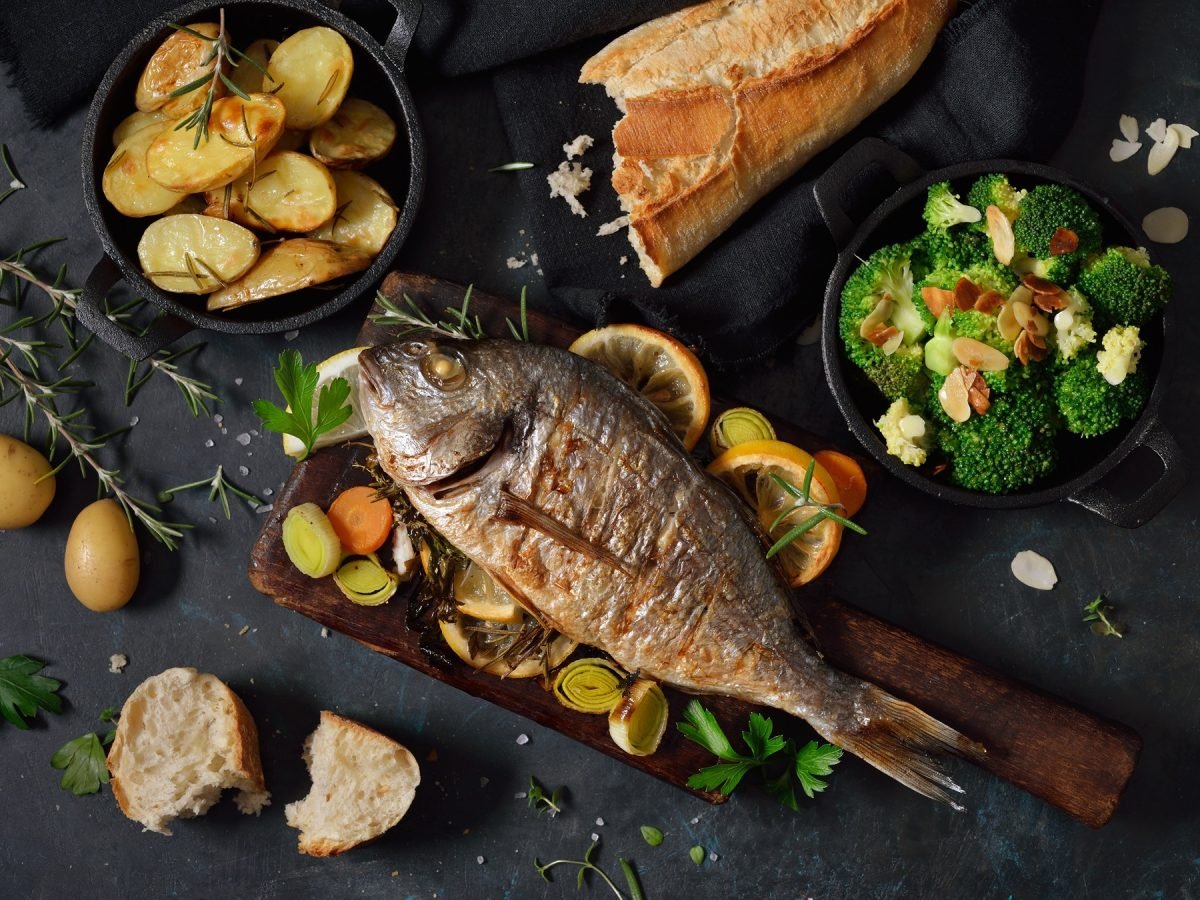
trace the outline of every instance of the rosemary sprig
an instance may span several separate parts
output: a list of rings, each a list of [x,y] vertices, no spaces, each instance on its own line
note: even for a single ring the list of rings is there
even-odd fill
[[[222,399],[212,391],[212,386],[179,370],[177,361],[203,348],[205,343],[198,343],[179,351],[162,350],[145,360],[146,370],[140,373],[140,362],[133,360],[129,361],[124,394],[125,406],[130,406],[143,385],[156,373],[162,373],[175,384],[193,416],[197,417],[202,413],[210,413],[208,402],[219,403]]]
[[[1109,617],[1114,611],[1113,607],[1107,601],[1104,595],[1099,595],[1096,599],[1089,603],[1083,608],[1084,616],[1082,620],[1085,623],[1091,623],[1091,630],[1098,635],[1104,636],[1125,637],[1120,625],[1113,622]]]
[[[519,321],[520,325],[519,329],[510,319],[506,317],[506,323],[512,336],[515,340],[529,342],[529,337],[527,315],[527,303],[526,288],[523,286],[521,291],[519,305]]]
[[[558,865],[573,865],[578,867],[577,882],[577,889],[582,889],[587,872],[595,872],[612,891],[619,900],[625,900],[624,896],[609,876],[592,861],[592,856],[599,844],[598,840],[592,842],[586,851],[583,860],[559,859],[543,864],[535,857],[534,865],[538,872],[547,882],[551,881],[549,871]]]
[[[791,528],[771,546],[767,553],[767,559],[772,558],[796,540],[825,520],[832,520],[861,535],[866,535],[867,531],[835,510],[844,508],[841,503],[825,504],[811,499],[810,490],[815,471],[816,461],[812,459],[808,464],[802,486],[798,488],[788,480],[774,473],[769,474],[776,485],[796,501],[793,505],[781,511],[768,529],[769,534],[788,516],[795,512],[806,509],[815,509],[811,515]]]
[[[255,511],[264,504],[263,500],[229,481],[223,471],[223,466],[218,465],[215,474],[211,477],[165,489],[158,492],[157,497],[158,502],[164,504],[170,502],[177,493],[200,487],[209,487],[209,502],[219,501],[226,519],[231,519],[231,513],[228,494],[232,493],[241,498]]]
[[[531,162],[523,161],[517,161],[493,167],[486,170],[490,173],[497,173],[526,170],[534,168],[535,164]]]
[[[404,306],[398,305],[378,291],[375,302],[383,309],[384,313],[371,313],[368,318],[377,324],[400,327],[397,337],[403,337],[416,331],[432,331],[449,337],[461,339],[479,339],[486,336],[478,317],[472,318],[468,312],[473,286],[467,286],[461,307],[446,307],[448,318],[435,321],[408,295],[403,295]]]

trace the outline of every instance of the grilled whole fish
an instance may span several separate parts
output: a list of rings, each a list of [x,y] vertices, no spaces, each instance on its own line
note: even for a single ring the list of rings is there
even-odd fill
[[[360,403],[381,464],[430,524],[484,569],[532,615],[549,627],[610,654],[621,666],[691,692],[728,695],[800,716],[828,741],[845,748],[914,790],[947,802],[959,788],[930,760],[929,751],[973,752],[971,741],[911,705],[828,666],[800,635],[786,587],[765,557],[761,533],[740,499],[702,469],[683,448],[657,409],[598,365],[556,348],[502,340],[463,341],[430,337],[375,347],[360,354]]]

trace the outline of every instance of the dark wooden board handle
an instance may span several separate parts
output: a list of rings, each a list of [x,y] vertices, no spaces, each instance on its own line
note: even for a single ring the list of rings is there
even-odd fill
[[[1091,826],[1100,827],[1111,818],[1134,768],[1142,741],[1132,729],[1088,712],[912,634],[842,602],[808,590],[797,597],[830,663],[914,703],[983,744],[989,752],[979,765]],[[510,681],[474,674],[466,666],[438,667],[417,648],[417,636],[405,627],[403,597],[379,608],[356,607],[343,598],[328,578],[317,582],[301,575],[285,558],[280,535],[283,513],[297,503],[311,501],[326,506],[343,488],[368,481],[360,466],[370,449],[362,444],[329,448],[296,466],[255,544],[249,576],[255,587],[278,602],[437,679],[523,715],[682,788],[690,774],[712,761],[706,752],[670,730],[658,752],[651,757],[629,757],[609,740],[605,718],[567,711],[533,681]],[[394,273],[385,280],[381,291],[396,303],[409,296],[435,318],[462,301],[464,287],[423,276]],[[475,292],[470,306],[490,334],[508,334],[506,319],[518,320],[517,304]],[[580,333],[561,321],[531,310],[528,314],[530,339],[565,347]],[[724,698],[706,697],[704,701],[732,731],[741,727],[750,706]],[[786,423],[775,422],[781,437],[807,447],[826,447],[829,442]],[[393,330],[368,320],[359,335],[360,344],[374,344],[393,338]],[[675,718],[686,699],[677,692],[667,691]],[[701,794],[715,803],[721,795]]]

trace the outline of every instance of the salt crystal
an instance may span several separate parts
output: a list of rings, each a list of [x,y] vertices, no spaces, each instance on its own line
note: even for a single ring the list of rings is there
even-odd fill
[[[110,663],[109,669],[110,673],[116,674],[120,674],[124,668],[128,665],[128,657],[122,653],[115,653],[110,656],[109,664]]]
[[[527,734],[521,733],[523,734],[518,735],[515,741],[516,745],[524,745],[528,743],[530,739]]]
[[[698,824],[700,820],[700,816],[695,816],[697,817],[693,817],[690,821],[690,824],[694,825]]]
[[[1134,117],[1127,115],[1121,115],[1119,121],[1119,129],[1124,138],[1129,142],[1136,142],[1138,134],[1138,125],[1137,121]]]
[[[250,471],[247,466],[241,465],[239,468],[239,473],[244,476],[249,475]]]
[[[298,330],[292,330],[285,332],[284,339],[290,342],[291,341],[298,337],[299,332]]]
[[[204,443],[204,446],[210,448],[214,446],[214,443],[212,439],[206,439]]]
[[[237,435],[236,440],[240,445],[244,446],[248,446],[251,441],[251,436],[247,433],[244,432]]]
[[[234,381],[235,385],[240,386],[241,386],[243,382],[243,378],[239,377],[238,377],[234,379]]]
[[[476,857],[476,862],[481,865],[485,863],[485,857],[481,855],[480,855]]]
[[[272,488],[265,488],[262,492],[264,496],[272,496],[274,492]]]
[[[14,177],[9,184],[9,188],[13,190],[18,190],[23,189],[27,186],[18,179]]]
[[[214,414],[212,418],[213,422],[219,426],[223,423],[224,417],[220,414]]]
[[[592,843],[599,841],[600,837],[599,833],[594,832],[590,835]]]
[[[622,255],[619,259],[619,264],[623,266],[628,262],[628,255]]]
[[[323,638],[328,638],[330,632],[326,626],[321,628],[320,636]]]
[[[1142,223],[1142,227],[1149,239],[1157,243],[1171,244],[1180,242],[1186,237],[1189,227],[1188,215],[1181,209],[1177,207],[1164,207],[1153,211],[1145,216]]]
[[[136,426],[140,421],[139,417],[135,415],[130,420],[130,427]]]
[[[715,862],[721,857],[715,852],[710,852],[708,857],[711,862]]]
[[[273,507],[273,504],[265,504],[258,506],[254,511],[259,514],[263,514],[271,511]]]
[[[209,516],[208,519],[210,523],[211,524],[215,524],[217,523],[217,519],[213,516]]]
[[[1051,562],[1043,556],[1033,551],[1025,550],[1016,554],[1011,563],[1011,570],[1016,579],[1027,586],[1040,590],[1051,590],[1057,582],[1058,578]]]
[[[603,827],[605,823],[603,818],[597,817],[595,821],[596,826]]]
[[[527,799],[527,792],[518,792],[514,794],[514,799]]]

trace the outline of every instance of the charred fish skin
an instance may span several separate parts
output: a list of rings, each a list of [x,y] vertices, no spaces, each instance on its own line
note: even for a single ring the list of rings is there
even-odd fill
[[[826,665],[798,633],[787,588],[764,557],[763,538],[739,499],[700,468],[653,406],[598,365],[557,348],[501,340],[461,341],[427,338],[373,348],[360,355],[365,419],[383,467],[432,526],[493,576],[535,617],[573,639],[607,652],[621,665],[691,692],[729,695],[800,716],[821,734],[922,794],[947,801],[958,787],[929,761],[926,751],[972,751],[970,741],[914,707]]]

